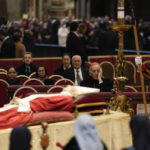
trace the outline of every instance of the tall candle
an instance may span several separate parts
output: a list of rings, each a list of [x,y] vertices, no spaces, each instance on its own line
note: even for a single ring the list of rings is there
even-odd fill
[[[117,12],[118,24],[124,24],[125,11],[124,10],[124,0],[118,0]]]

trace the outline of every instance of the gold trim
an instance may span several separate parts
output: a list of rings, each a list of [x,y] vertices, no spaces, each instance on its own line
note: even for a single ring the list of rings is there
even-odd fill
[[[91,111],[83,112],[79,112],[80,114],[83,113],[81,114],[86,113],[93,114],[104,113],[104,110],[95,110]]]
[[[82,104],[74,105],[78,108],[87,107],[91,106],[95,106],[108,105],[106,102],[99,102],[95,103],[90,103]]]
[[[33,62],[35,60],[45,60],[48,59],[46,60],[51,60],[55,59],[62,60],[62,57],[36,57],[32,58]],[[0,59],[0,61],[22,61],[22,58],[8,58],[10,59],[3,58],[5,59]]]
[[[89,56],[90,59],[99,58],[112,58],[110,59],[115,58],[118,57],[116,56],[118,55],[115,55],[111,56]],[[123,57],[127,58],[129,57],[130,58],[136,59],[134,58],[138,55],[127,55]],[[143,59],[145,57],[146,58],[150,58],[150,55],[141,55]]]
[[[62,57],[38,57],[34,58],[31,58],[34,60],[32,61],[37,60],[47,60],[45,59],[50,60],[57,59],[58,60],[62,60]],[[91,59],[98,58],[116,58],[117,56],[118,55],[114,55],[112,56],[87,56]],[[5,58],[1,58],[0,61],[20,61],[21,60],[22,62],[22,58],[11,58],[7,59]],[[129,57],[130,58],[134,57],[133,58],[133,59],[138,55],[128,55],[123,57],[127,58]],[[148,55],[140,55],[144,58],[145,57],[146,58],[150,58],[150,56]]]
[[[145,64],[150,63],[150,60],[146,60],[142,63]]]
[[[77,110],[80,108],[88,107],[92,106],[90,107],[95,106],[104,106],[102,105],[108,106],[108,103],[104,102],[98,102],[94,103],[93,101],[93,103],[79,104],[75,105],[75,107],[74,116],[77,117],[78,115],[78,114],[82,113],[95,114],[104,113],[104,111],[102,110],[95,110],[80,112]]]

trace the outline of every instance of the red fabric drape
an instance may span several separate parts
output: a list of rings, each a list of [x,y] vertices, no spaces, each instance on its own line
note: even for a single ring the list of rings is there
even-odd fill
[[[13,107],[15,108],[12,108],[2,112],[0,112],[0,129],[5,129],[13,127],[18,125],[22,125],[28,121],[32,116],[32,113],[23,113],[17,112],[18,107]]]
[[[72,112],[73,102],[73,98],[68,96],[64,96],[60,95],[61,96],[44,97],[40,97],[30,101],[30,106],[32,111],[35,112],[39,112],[51,110],[55,110],[68,111]]]

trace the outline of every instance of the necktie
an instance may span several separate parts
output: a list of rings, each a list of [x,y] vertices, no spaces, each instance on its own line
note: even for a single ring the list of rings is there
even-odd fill
[[[79,70],[77,68],[76,73],[76,77],[78,85],[80,85],[80,83],[81,79],[79,74]]]
[[[26,75],[29,76],[30,74],[30,67],[28,65],[26,68]]]

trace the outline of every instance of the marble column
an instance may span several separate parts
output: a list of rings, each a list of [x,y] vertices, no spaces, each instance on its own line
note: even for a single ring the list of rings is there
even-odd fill
[[[90,6],[91,8],[90,4],[90,0],[75,0],[75,12],[76,18],[83,18],[81,19],[86,18],[90,18],[90,12],[91,14],[90,10],[91,12]]]
[[[80,18],[85,18],[86,14],[85,16],[85,9],[86,5],[85,0],[79,0],[81,1],[80,5],[81,3],[80,7],[80,11],[81,9],[80,13],[81,11]]]
[[[39,0],[39,17],[38,15],[39,19],[42,19],[43,11],[43,0]]]
[[[91,15],[91,4],[90,6],[91,0],[87,0],[86,7],[86,18],[89,19]]]
[[[79,18],[79,8],[80,10],[79,5],[79,0],[76,0],[75,3],[75,17],[78,18]]]

